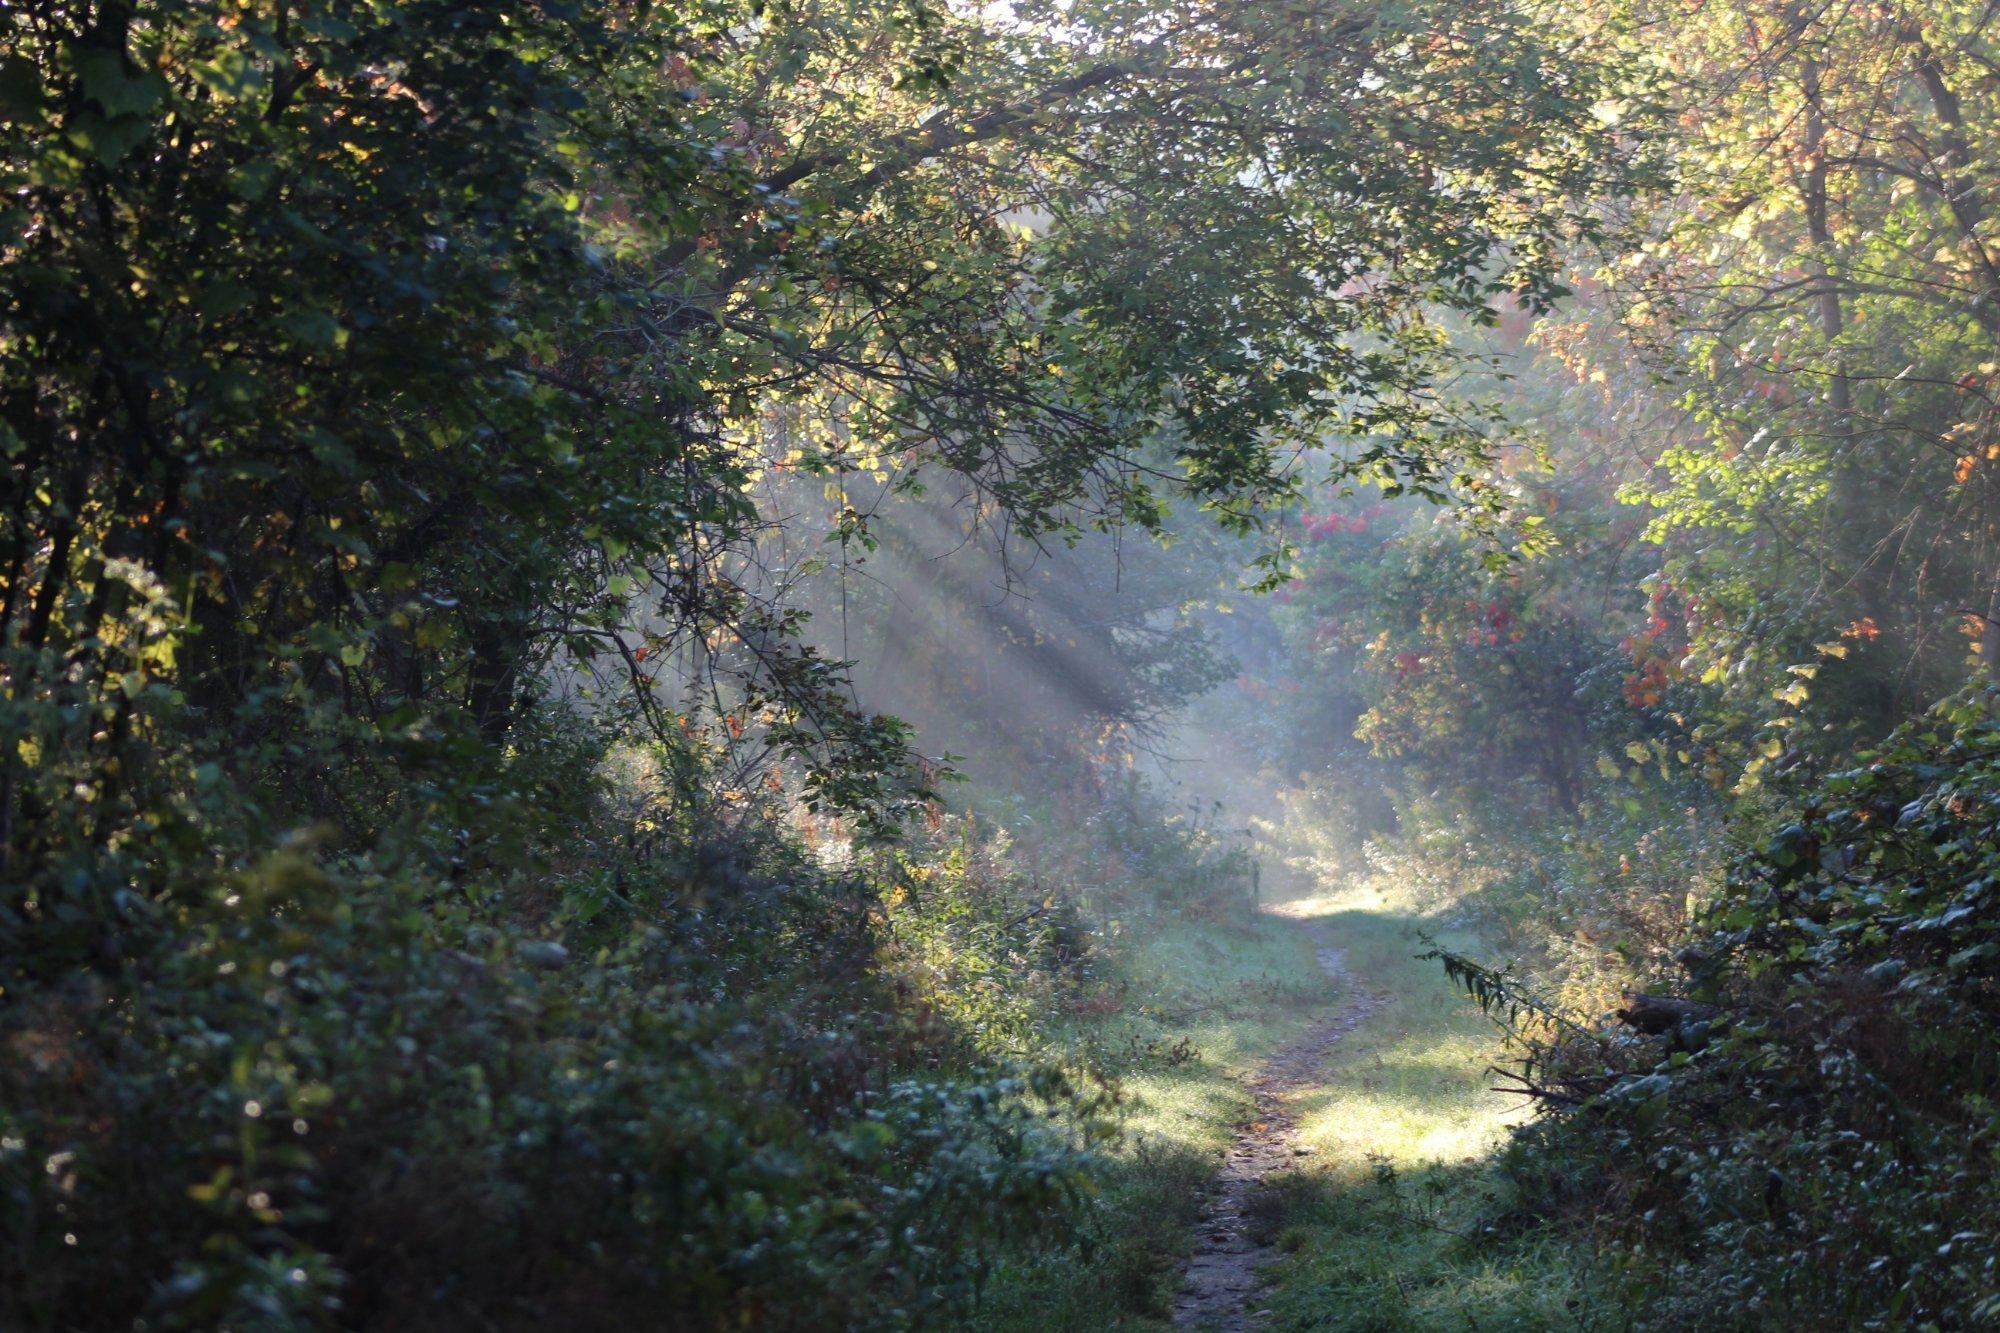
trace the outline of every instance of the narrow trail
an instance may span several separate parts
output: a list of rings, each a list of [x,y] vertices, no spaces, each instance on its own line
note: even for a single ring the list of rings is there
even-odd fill
[[[1267,1178],[1291,1168],[1308,1151],[1296,1142],[1296,1121],[1289,1106],[1299,1092],[1312,1086],[1344,1037],[1389,1000],[1388,994],[1370,994],[1350,988],[1333,1011],[1264,1062],[1249,1084],[1254,1096],[1254,1115],[1237,1127],[1235,1138],[1209,1194],[1175,1305],[1175,1327],[1229,1333],[1261,1327],[1269,1313],[1263,1306],[1264,1285],[1258,1270],[1277,1256],[1277,1249],[1249,1237],[1247,1211]],[[1299,923],[1316,941],[1318,965],[1335,982],[1345,979],[1345,950],[1331,943],[1331,931],[1315,922]]]

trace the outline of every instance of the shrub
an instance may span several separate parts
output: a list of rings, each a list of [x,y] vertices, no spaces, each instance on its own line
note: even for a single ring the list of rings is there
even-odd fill
[[[1947,702],[1796,798],[1789,822],[1737,864],[1683,951],[1685,1019],[1648,1038],[1610,1035],[1532,1044],[1530,1072],[1565,1102],[1524,1134],[1510,1156],[1526,1213],[1593,1229],[1625,1256],[1654,1322],[1719,1326],[1975,1326],[2000,1316],[2000,1239],[1983,1223],[2000,1205],[1994,1093],[2000,1060],[2000,918],[1990,909],[2000,874],[2000,692],[1989,686]]]
[[[599,802],[594,828],[570,828],[591,862],[485,889],[424,870],[426,857],[338,851],[310,835],[235,868],[185,869],[116,965],[39,975],[20,954],[9,957],[0,1034],[0,1321],[10,1328],[149,1327],[315,1328],[885,1326],[931,1321],[967,1304],[1010,1233],[1058,1241],[1087,1179],[1109,1094],[1045,1057],[1023,998],[1064,985],[1063,925],[1000,866],[972,875],[961,853],[832,872],[756,821],[637,855]],[[994,995],[987,1011],[948,1008],[912,984],[915,958],[939,940],[952,942],[953,994]],[[486,862],[477,836],[457,841],[465,867]],[[988,991],[958,984],[983,971],[1003,979]]]

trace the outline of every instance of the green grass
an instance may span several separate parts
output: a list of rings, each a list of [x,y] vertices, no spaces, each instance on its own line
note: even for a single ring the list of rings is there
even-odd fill
[[[1124,1005],[1080,1034],[1114,1051],[1133,1053],[1124,1079],[1124,1135],[1109,1151],[1088,1225],[1089,1245],[1019,1261],[998,1273],[972,1324],[980,1330],[1150,1329],[1164,1327],[1204,1188],[1252,1101],[1240,1080],[1275,1048],[1298,1033],[1332,996],[1302,932],[1281,921],[1261,919],[1244,928],[1171,922],[1130,947],[1124,962]]]
[[[1283,905],[1281,911],[1324,923],[1346,953],[1347,979],[1337,988],[1320,973],[1309,936],[1288,921],[1268,917],[1243,930],[1175,922],[1131,947],[1125,962],[1128,989],[1123,1010],[1090,1026],[1088,1037],[1120,1051],[1153,1043],[1154,1057],[1137,1057],[1124,1079],[1126,1133],[1110,1152],[1089,1225],[1090,1245],[1021,1260],[998,1274],[972,1325],[982,1331],[1164,1328],[1202,1193],[1251,1102],[1240,1079],[1346,993],[1391,997],[1342,1042],[1319,1084],[1297,1103],[1305,1166],[1270,1184],[1252,1222],[1285,1255],[1272,1269],[1272,1330],[1524,1330],[1622,1327],[1567,1247],[1475,1234],[1503,1199],[1494,1159],[1520,1109],[1512,1098],[1488,1090],[1498,1043],[1491,1025],[1450,989],[1438,964],[1418,961],[1420,926],[1449,947],[1478,954],[1479,941],[1427,921],[1392,893],[1367,885]],[[1184,1038],[1195,1054],[1171,1066],[1163,1053]]]
[[[1510,1122],[1522,1114],[1512,1098],[1489,1090],[1497,1042],[1491,1026],[1448,987],[1438,964],[1418,961],[1420,919],[1392,894],[1372,885],[1290,904],[1290,910],[1329,925],[1358,989],[1392,997],[1345,1039],[1319,1087],[1300,1098],[1300,1131],[1311,1165],[1271,1185],[1257,1211],[1257,1226],[1288,1256],[1274,1267],[1273,1329],[1366,1330],[1617,1328],[1572,1250],[1543,1241],[1509,1241],[1479,1233],[1505,1191],[1492,1163]],[[1477,954],[1479,942],[1454,931],[1432,929],[1441,944]]]

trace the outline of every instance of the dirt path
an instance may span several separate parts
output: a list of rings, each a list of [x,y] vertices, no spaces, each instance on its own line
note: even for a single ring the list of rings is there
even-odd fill
[[[1239,1125],[1223,1166],[1212,1187],[1176,1302],[1174,1326],[1185,1329],[1234,1331],[1259,1328],[1268,1314],[1261,1301],[1265,1290],[1257,1270],[1278,1255],[1273,1247],[1253,1241],[1247,1233],[1247,1210],[1266,1177],[1291,1168],[1304,1151],[1295,1141],[1296,1122],[1288,1106],[1299,1091],[1312,1085],[1342,1039],[1390,997],[1348,990],[1335,1009],[1292,1043],[1269,1058],[1250,1082],[1255,1104],[1254,1118]],[[1330,943],[1330,933],[1316,924],[1301,922],[1316,942],[1318,964],[1336,982],[1345,978],[1344,950]]]

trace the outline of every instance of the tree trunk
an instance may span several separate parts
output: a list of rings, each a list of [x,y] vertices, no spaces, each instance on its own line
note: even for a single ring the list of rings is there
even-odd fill
[[[469,635],[471,654],[467,703],[483,741],[496,748],[504,744],[515,717],[522,634],[508,621],[475,617]]]

